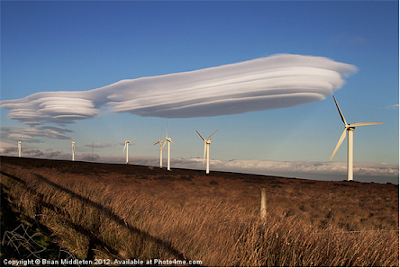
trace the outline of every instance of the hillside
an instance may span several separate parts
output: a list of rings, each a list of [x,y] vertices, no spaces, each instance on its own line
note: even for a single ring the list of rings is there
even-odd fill
[[[181,263],[163,263],[169,265],[181,264],[186,267],[190,261],[201,260],[202,266],[398,266],[398,230],[399,218],[398,185],[351,182],[316,181],[290,178],[213,171],[207,176],[204,171],[179,169],[169,171],[155,167],[7,157],[1,157],[1,183],[4,200],[2,204],[2,226],[6,206],[15,214],[7,214],[19,218],[13,224],[24,222],[34,230],[35,223],[46,229],[52,239],[74,258],[82,260],[109,259],[112,265],[133,265],[122,260],[153,260],[181,260]],[[267,222],[260,221],[260,187],[267,187]],[[8,226],[2,227],[2,242],[5,230],[11,231],[17,226]],[[9,258],[2,253],[2,259]]]

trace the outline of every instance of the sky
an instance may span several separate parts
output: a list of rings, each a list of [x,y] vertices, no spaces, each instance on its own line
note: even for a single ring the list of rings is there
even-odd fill
[[[211,163],[210,169],[327,180],[346,180],[347,142],[343,142],[333,159],[329,160],[344,128],[333,98],[334,94],[347,122],[382,122],[382,125],[357,127],[354,133],[354,179],[360,181],[390,182],[398,183],[399,151],[399,1],[148,1],[1,1],[1,112],[0,151],[2,155],[18,156],[17,141],[22,140],[23,156],[56,159],[71,159],[71,139],[76,142],[75,161],[125,163],[124,136],[130,141],[129,159],[133,164],[158,165],[159,147],[152,144],[166,137],[166,124],[173,143],[171,147],[171,166],[201,169],[204,145],[196,130],[206,137],[219,130],[212,138],[210,153]],[[163,152],[166,158],[166,145]]]

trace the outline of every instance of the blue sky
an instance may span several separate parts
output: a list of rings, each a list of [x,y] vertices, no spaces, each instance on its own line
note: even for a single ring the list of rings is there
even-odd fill
[[[107,86],[122,80],[179,73],[247,61],[277,54],[287,54],[322,57],[357,67],[357,72],[343,78],[346,83],[334,92],[347,122],[383,122],[382,125],[357,128],[354,135],[354,161],[364,165],[385,163],[398,172],[399,154],[399,58],[398,1],[306,1],[286,2],[268,1],[172,2],[108,1],[1,1],[1,100],[17,100],[38,92],[83,92]],[[132,163],[158,157],[158,147],[153,145],[159,138],[161,130],[168,123],[170,136],[175,143],[171,146],[172,166],[186,166],[183,161],[203,156],[203,144],[195,130],[206,136],[219,129],[212,139],[211,158],[217,161],[211,169],[228,169],[227,160],[247,160],[259,163],[267,160],[293,164],[305,161],[307,167],[328,161],[344,128],[331,95],[327,95],[326,99],[292,107],[206,117],[176,118],[144,117],[127,112],[115,113],[103,106],[96,116],[69,124],[59,125],[52,123],[30,126],[9,118],[10,109],[1,108],[1,138],[3,154],[17,155],[18,131],[26,133],[22,138],[25,155],[61,159],[70,157],[70,138],[76,141],[76,160],[86,160],[91,153],[91,142],[96,145],[94,151],[100,161],[124,161],[123,146],[124,132],[133,144],[129,149]],[[344,142],[332,161],[346,163],[346,146]],[[168,89],[158,95],[160,99],[168,98]],[[342,179],[346,179],[346,174],[338,172]],[[283,174],[282,169],[270,173]],[[259,172],[249,167],[248,172]]]

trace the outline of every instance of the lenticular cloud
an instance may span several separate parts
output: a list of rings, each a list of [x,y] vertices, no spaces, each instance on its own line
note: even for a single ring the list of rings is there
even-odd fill
[[[233,64],[186,72],[127,80],[123,80],[107,86],[83,92],[43,92],[34,94],[18,100],[6,100],[0,102],[1,107],[11,110],[7,117],[30,125],[50,123],[65,124],[72,123],[76,120],[91,118],[98,115],[100,107],[106,107],[112,112],[118,113],[126,112],[141,116],[148,116],[168,118],[184,118],[225,115],[272,109],[291,107],[324,99],[343,86],[344,82],[343,78],[356,71],[356,66],[334,61],[328,58],[320,57],[284,54],[280,54]]]

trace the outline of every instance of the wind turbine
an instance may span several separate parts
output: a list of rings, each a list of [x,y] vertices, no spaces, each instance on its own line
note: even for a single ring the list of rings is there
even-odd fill
[[[125,146],[124,144],[123,152],[124,152],[126,148],[126,164],[130,163],[129,162],[128,160],[129,152],[129,143],[131,142],[130,140],[126,140],[126,136],[124,133],[125,141]]]
[[[340,116],[342,120],[345,125],[345,129],[340,137],[331,157],[330,162],[334,156],[336,152],[339,148],[346,136],[347,131],[348,133],[348,154],[347,158],[348,174],[348,181],[352,181],[353,179],[353,132],[355,129],[355,127],[373,125],[382,124],[382,122],[370,123],[358,123],[348,124],[345,119],[334,96],[333,97],[336,105]]]
[[[22,143],[20,139],[18,142],[18,154],[20,158],[22,154]]]
[[[206,157],[206,175],[207,174],[209,174],[209,172],[210,156],[209,158],[210,150],[210,145],[211,141],[210,138],[220,129],[218,129],[206,139],[196,130],[197,134],[203,139],[204,143],[204,148],[203,163],[203,165]],[[206,154],[207,155],[207,159],[206,156]]]
[[[74,161],[75,147],[75,142],[74,141],[70,141],[70,142],[72,145],[72,161]]]
[[[168,137],[168,125],[167,123],[166,136],[166,141],[165,139],[163,146],[162,146],[163,148],[168,141],[168,146],[167,161],[167,170],[170,171],[170,144],[171,142],[174,143],[171,139],[172,138]]]
[[[153,145],[160,144],[160,168],[162,168],[162,154],[163,148],[165,144],[165,142],[163,145],[163,140],[161,138],[162,132],[161,130],[160,139]]]

